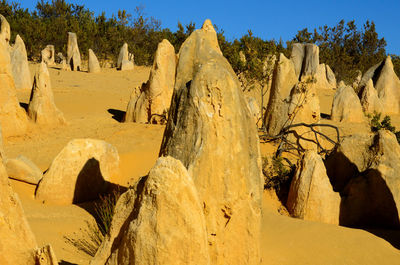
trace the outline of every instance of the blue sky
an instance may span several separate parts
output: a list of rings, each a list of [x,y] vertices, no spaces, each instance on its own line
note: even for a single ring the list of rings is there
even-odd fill
[[[384,37],[388,43],[386,49],[388,53],[400,54],[400,0],[384,0],[378,1],[366,0],[362,1],[350,0],[339,0],[335,1],[327,0],[311,1],[299,0],[273,1],[237,0],[223,1],[211,0],[191,1],[187,0],[183,1],[144,0],[140,1],[124,0],[67,0],[67,2],[82,4],[97,14],[105,10],[107,17],[117,13],[118,9],[125,9],[129,13],[134,13],[135,6],[143,6],[145,14],[161,20],[163,27],[167,27],[174,31],[178,21],[186,24],[192,21],[196,23],[196,27],[200,27],[205,18],[210,18],[214,24],[223,29],[228,39],[238,38],[251,29],[255,35],[267,39],[279,40],[281,38],[285,41],[290,39],[300,30],[307,27],[311,31],[316,27],[325,25],[334,26],[342,19],[349,21],[354,19],[360,28],[368,19],[375,22],[379,37]],[[33,9],[36,4],[37,0],[13,0],[20,3],[24,7]]]

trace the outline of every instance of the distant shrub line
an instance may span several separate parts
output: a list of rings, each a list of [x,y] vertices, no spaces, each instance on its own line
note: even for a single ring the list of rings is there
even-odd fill
[[[42,49],[49,44],[55,45],[56,52],[66,53],[67,35],[69,31],[77,33],[79,46],[83,57],[87,58],[89,48],[93,49],[100,61],[109,60],[116,61],[120,48],[124,42],[128,43],[130,52],[134,54],[136,65],[151,65],[158,43],[163,39],[168,39],[178,51],[182,43],[197,28],[193,22],[184,26],[178,22],[178,29],[174,32],[167,28],[162,28],[160,21],[152,17],[145,16],[141,7],[136,7],[133,15],[128,13],[124,10],[119,10],[117,14],[107,18],[104,12],[97,16],[83,5],[69,3],[64,0],[38,1],[33,11],[22,8],[19,3],[2,0],[0,4],[0,14],[4,15],[10,24],[13,41],[18,33],[25,42],[29,59],[38,60]],[[386,55],[386,41],[376,33],[374,22],[367,21],[361,30],[357,28],[354,20],[346,23],[342,20],[334,27],[323,26],[310,33],[307,28],[300,30],[294,38],[284,44],[282,40],[267,40],[254,36],[251,30],[239,39],[229,41],[225,38],[223,29],[218,30],[218,40],[222,51],[237,74],[244,73],[247,79],[264,82],[265,76],[264,62],[269,54],[275,54],[284,53],[288,58],[293,42],[308,42],[317,44],[320,48],[320,61],[329,65],[335,73],[338,79],[351,83],[354,79],[358,70],[365,72],[368,68],[384,59]],[[392,55],[396,73],[400,76],[400,56]]]

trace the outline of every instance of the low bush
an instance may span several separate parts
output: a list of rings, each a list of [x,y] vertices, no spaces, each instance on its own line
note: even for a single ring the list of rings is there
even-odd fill
[[[374,112],[373,116],[369,114],[368,116],[370,120],[370,125],[372,133],[373,132],[377,132],[382,129],[387,130],[395,134],[397,140],[400,145],[400,131],[396,131],[396,127],[391,124],[391,120],[390,116],[386,115],[381,121],[381,118],[382,114],[380,113]]]

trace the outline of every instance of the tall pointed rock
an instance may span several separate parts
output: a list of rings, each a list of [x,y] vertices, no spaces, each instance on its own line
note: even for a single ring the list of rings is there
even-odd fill
[[[81,58],[77,40],[77,36],[76,33],[70,32],[68,32],[67,54],[67,63],[70,67],[72,71],[80,71],[81,69]]]
[[[125,122],[134,121],[132,122],[151,123],[163,123],[163,122],[170,106],[175,81],[176,61],[176,57],[174,47],[170,44],[168,40],[165,39],[159,43],[154,59],[153,66],[151,70],[149,79],[147,83],[142,85],[140,97],[130,97],[136,102],[129,102],[127,112],[125,118]]]
[[[12,75],[10,53],[9,55],[8,45],[5,40],[0,40],[0,123],[2,127],[3,131],[3,135],[6,137],[16,135],[20,135],[25,133],[27,129],[28,119],[25,110],[20,107],[18,99],[16,94],[16,90],[14,80]]]
[[[15,40],[15,44],[11,48],[10,52],[12,71],[16,89],[32,89],[32,83],[30,71],[29,69],[27,55],[25,45],[21,37],[17,35]]]
[[[199,194],[206,221],[211,264],[259,264],[260,260],[259,242],[260,236],[262,181],[259,141],[255,125],[236,75],[228,62],[223,56],[218,44],[217,36],[210,20],[206,20],[201,29],[193,32],[182,45],[180,50],[174,91],[167,124],[160,151],[160,156],[171,156],[181,161],[193,179]]]
[[[95,54],[92,49],[89,49],[89,54],[88,71],[90,73],[97,73],[101,71],[100,65],[98,60]]]
[[[39,124],[56,125],[61,124],[65,124],[66,122],[62,113],[56,106],[54,102],[54,98],[53,93],[51,86],[50,75],[47,68],[46,64],[42,62],[39,67],[36,73],[34,78],[34,82],[31,94],[28,110],[28,114],[31,119],[35,122]]]

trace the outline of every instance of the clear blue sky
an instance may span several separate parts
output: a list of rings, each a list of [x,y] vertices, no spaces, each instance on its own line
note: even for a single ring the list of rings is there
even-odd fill
[[[281,36],[284,41],[291,39],[299,30],[307,27],[310,31],[319,26],[327,25],[334,26],[342,19],[349,21],[354,19],[360,28],[367,19],[375,22],[379,37],[384,37],[387,42],[386,49],[388,53],[400,54],[400,0],[381,0],[377,1],[367,0],[339,0],[335,1],[329,0],[310,1],[304,0],[268,1],[242,0],[218,1],[202,0],[198,1],[182,0],[177,1],[159,0],[144,0],[140,1],[124,0],[67,0],[67,2],[84,5],[97,15],[105,10],[107,17],[117,13],[118,9],[125,9],[129,13],[134,13],[135,6],[143,6],[145,14],[161,20],[163,26],[175,31],[178,20],[185,25],[191,21],[195,22],[198,29],[206,18],[210,18],[214,24],[223,29],[228,39],[238,38],[251,29],[255,35],[267,39],[279,40]],[[36,4],[37,0],[13,0],[32,10]]]

